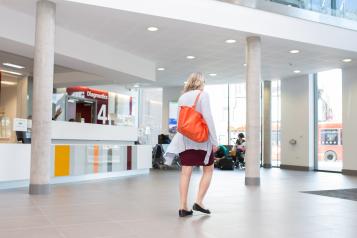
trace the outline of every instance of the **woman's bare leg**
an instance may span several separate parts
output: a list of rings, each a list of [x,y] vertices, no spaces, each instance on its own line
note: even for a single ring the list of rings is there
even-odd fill
[[[180,185],[180,209],[188,210],[187,201],[188,192],[190,180],[192,173],[193,167],[191,166],[182,166],[181,170]]]
[[[214,169],[213,165],[209,166],[203,166],[203,173],[199,186],[199,190],[197,196],[196,203],[202,207],[204,207],[203,204],[203,200],[210,185],[213,173],[213,169]]]

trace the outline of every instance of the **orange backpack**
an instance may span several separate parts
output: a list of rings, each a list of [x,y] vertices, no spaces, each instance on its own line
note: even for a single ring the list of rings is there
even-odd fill
[[[178,126],[177,130],[183,135],[196,142],[204,142],[208,140],[208,136],[209,132],[208,127],[201,113],[197,112],[196,110],[196,106],[202,91],[197,95],[197,96],[193,106],[180,106],[180,110],[179,117]]]

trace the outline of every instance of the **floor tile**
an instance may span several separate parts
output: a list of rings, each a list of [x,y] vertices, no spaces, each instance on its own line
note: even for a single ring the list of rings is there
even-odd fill
[[[103,181],[55,185],[50,195],[42,196],[29,196],[26,189],[17,189],[0,191],[0,237],[61,238],[123,238],[214,238],[218,237],[277,238],[303,238],[355,237],[357,230],[354,225],[357,218],[357,202],[302,193],[301,191],[332,189],[345,189],[357,187],[357,177],[344,176],[339,174],[291,171],[285,171],[278,169],[261,169],[261,187],[244,186],[244,171],[215,171],[213,180],[204,203],[213,213],[209,216],[195,212],[192,217],[178,218],[178,171],[152,171],[149,175]],[[195,199],[200,178],[200,171],[196,170],[192,177],[188,200],[191,207]]]

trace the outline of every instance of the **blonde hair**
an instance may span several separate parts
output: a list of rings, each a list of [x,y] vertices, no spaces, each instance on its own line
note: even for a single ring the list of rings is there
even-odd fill
[[[184,85],[183,93],[185,93],[189,91],[196,90],[203,90],[203,89],[205,82],[203,74],[199,72],[194,72],[196,73],[191,73]]]

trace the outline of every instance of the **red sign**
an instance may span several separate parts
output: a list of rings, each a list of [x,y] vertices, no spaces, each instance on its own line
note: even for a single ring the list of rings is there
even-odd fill
[[[108,118],[108,110],[109,98],[109,94],[107,91],[88,88],[89,87],[76,86],[78,87],[71,87],[66,90],[69,95],[71,95],[75,93],[83,93],[80,95],[75,95],[77,96],[85,98],[92,99],[96,100],[97,104],[97,124],[102,124],[107,122]]]

